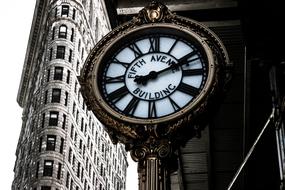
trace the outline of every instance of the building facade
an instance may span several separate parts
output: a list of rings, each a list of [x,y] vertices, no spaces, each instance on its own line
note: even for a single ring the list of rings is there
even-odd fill
[[[121,190],[125,189],[127,162],[126,153],[123,145],[112,143],[102,125],[88,109],[81,95],[79,83],[77,77],[90,50],[100,39],[105,34],[111,29],[104,1],[100,0],[38,0],[36,4],[33,21],[24,64],[17,100],[19,104],[23,109],[22,127],[16,152],[16,160],[14,170],[14,180],[12,186],[12,190],[60,190],[64,189],[73,190]]]

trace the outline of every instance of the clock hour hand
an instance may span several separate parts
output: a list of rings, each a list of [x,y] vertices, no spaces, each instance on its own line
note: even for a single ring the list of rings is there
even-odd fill
[[[149,74],[145,75],[136,75],[134,81],[138,84],[146,85],[148,80],[157,78],[158,73],[155,71],[151,71]]]

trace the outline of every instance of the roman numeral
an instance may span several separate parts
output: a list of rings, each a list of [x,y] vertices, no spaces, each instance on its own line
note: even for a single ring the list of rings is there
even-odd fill
[[[105,78],[106,83],[115,83],[124,82],[125,78],[125,76],[123,75],[115,77],[110,77],[106,76],[106,80]]]
[[[114,103],[118,102],[118,101],[124,97],[124,96],[128,94],[128,90],[126,86],[122,86],[124,87],[119,88],[116,90],[107,95],[107,98]]]
[[[134,96],[123,111],[123,113],[125,113],[127,115],[134,115],[134,113],[137,107],[140,100],[141,99],[139,99],[135,97]]]
[[[168,97],[169,100],[174,110],[175,111],[180,109],[180,107],[172,98]]]
[[[148,112],[148,114],[149,118],[153,118],[157,117],[157,113],[155,103],[155,101],[149,101]]]
[[[129,47],[134,53],[134,54],[136,58],[141,56],[142,54],[141,50],[139,48],[136,44],[137,43],[132,43],[134,44],[130,44]]]
[[[126,68],[128,68],[130,64],[131,63],[122,62],[115,58],[114,58],[112,62],[113,63],[120,64]]]
[[[194,97],[197,95],[198,95],[199,91],[199,89],[190,85],[186,84],[182,82],[181,82],[179,86],[178,85],[177,90],[181,91],[181,92],[185,93]]]
[[[203,69],[191,69],[187,70],[183,70],[183,76],[192,76],[199,75],[203,75],[204,72]]]
[[[160,46],[160,41],[158,40],[160,40],[158,36],[154,36],[156,37],[149,38],[150,42],[150,47],[149,52],[159,52]]]
[[[176,39],[174,43],[172,45],[168,52],[169,55],[177,43],[178,41],[178,39]]]
[[[183,63],[190,62],[194,61],[196,58],[188,61],[188,59],[194,56],[195,54],[196,56],[197,51],[195,50],[187,54],[178,60],[179,63]]]

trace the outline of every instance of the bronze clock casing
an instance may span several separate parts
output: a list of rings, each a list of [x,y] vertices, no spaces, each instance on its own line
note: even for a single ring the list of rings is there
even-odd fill
[[[172,135],[181,127],[190,122],[193,123],[195,118],[207,109],[208,101],[213,95],[223,87],[225,75],[225,69],[229,63],[228,55],[223,45],[216,35],[206,27],[196,21],[178,16],[171,13],[164,7],[154,8],[156,9],[144,9],[132,20],[114,29],[107,35],[93,48],[86,61],[82,70],[79,79],[81,86],[82,93],[87,103],[88,108],[91,109],[101,122],[106,126],[114,141],[119,140],[124,143],[129,143],[130,139],[143,139],[147,131],[151,131],[157,137]],[[171,34],[176,34],[183,35],[190,40],[203,51],[208,64],[208,74],[206,82],[200,94],[189,104],[181,110],[173,114],[164,117],[151,119],[144,119],[129,117],[119,113],[110,107],[105,101],[100,92],[99,75],[101,66],[114,47],[118,46],[135,35],[144,34],[152,30],[169,30]]]

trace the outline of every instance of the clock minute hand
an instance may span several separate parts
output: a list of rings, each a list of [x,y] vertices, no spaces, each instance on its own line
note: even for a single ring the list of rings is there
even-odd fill
[[[162,73],[171,69],[176,69],[179,65],[174,63],[170,65],[170,66],[159,71],[152,71],[148,73],[150,74],[144,75],[139,75],[135,76],[135,77],[134,81],[138,84],[141,84],[146,85],[148,80],[152,79],[156,79],[158,75]]]
[[[173,63],[170,66],[159,71],[153,71],[149,72],[149,74],[142,76],[144,75],[137,75],[134,80],[137,84],[141,84],[146,85],[148,80],[152,79],[156,79],[158,75],[162,73],[171,69],[177,69],[178,67],[188,63],[188,59],[196,54],[198,52],[195,50],[187,54],[178,60],[178,63],[171,62]],[[197,59],[199,58],[194,58],[196,59],[190,60],[192,61]]]
[[[194,56],[197,52],[197,50],[195,50],[191,52],[183,56],[183,57],[179,59],[177,64],[175,65],[181,66],[185,64],[189,64],[188,63],[193,61],[197,59],[199,59],[199,57],[189,60],[188,59]]]

